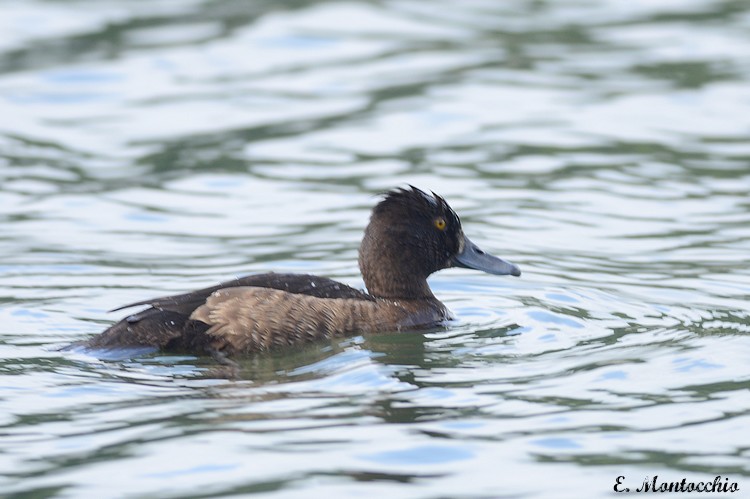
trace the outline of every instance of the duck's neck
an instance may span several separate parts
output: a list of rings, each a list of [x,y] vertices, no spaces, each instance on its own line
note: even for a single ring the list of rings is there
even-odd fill
[[[414,279],[404,274],[396,275],[388,275],[391,273],[381,272],[365,272],[363,269],[363,278],[369,294],[376,298],[395,299],[433,299],[435,298],[428,285],[426,279]]]
[[[362,275],[369,294],[376,298],[397,299],[431,299],[435,298],[427,282],[428,272],[413,265],[407,263],[408,259],[403,259],[400,253],[393,253],[386,248],[380,247],[370,239],[366,237],[360,248],[359,257],[359,264]],[[393,258],[393,254],[398,255],[398,258]]]

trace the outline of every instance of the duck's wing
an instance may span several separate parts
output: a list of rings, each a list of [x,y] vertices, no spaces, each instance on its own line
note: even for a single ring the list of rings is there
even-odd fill
[[[449,313],[443,304],[436,299],[404,300],[383,300],[375,301],[346,298],[323,298],[307,295],[289,293],[269,288],[249,287],[234,287],[219,290],[210,295],[190,316],[192,323],[201,324],[204,329],[188,332],[181,340],[183,349],[191,351],[219,352],[226,355],[246,354],[306,343],[320,339],[348,336],[354,334],[432,327],[444,321]]]
[[[319,339],[343,336],[358,332],[371,332],[386,329],[389,324],[397,324],[405,314],[405,310],[395,303],[379,304],[373,301],[347,298],[324,298],[303,294],[287,293],[276,289],[253,287],[234,287],[216,291],[190,315],[190,319],[207,327],[198,334],[189,335],[186,346],[191,350],[199,349],[212,352],[220,352],[230,355],[251,353],[309,342]]]
[[[242,277],[210,287],[182,294],[156,298],[133,303],[114,309],[115,311],[137,306],[149,305],[150,307],[130,315],[110,327],[101,334],[86,342],[87,346],[98,348],[110,348],[128,346],[154,346],[160,348],[180,348],[188,339],[205,331],[209,327],[199,321],[190,319],[191,314],[207,300],[214,292],[227,288],[243,287],[262,288],[283,291],[294,294],[322,298],[340,298],[367,301],[374,300],[369,295],[339,282],[326,278],[312,275],[266,273]]]
[[[254,287],[267,288],[323,298],[348,298],[366,300],[374,300],[368,294],[331,279],[314,275],[300,274],[282,274],[270,272],[268,273],[251,275],[238,278],[218,284],[218,285],[182,294],[155,298],[132,303],[110,310],[112,312],[134,307],[146,305],[163,310],[168,310],[189,315],[196,308],[205,302],[210,295],[221,289],[235,287]],[[137,317],[137,313],[130,317]]]

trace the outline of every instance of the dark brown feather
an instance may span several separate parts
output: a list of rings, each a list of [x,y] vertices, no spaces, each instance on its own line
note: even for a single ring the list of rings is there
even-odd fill
[[[156,308],[189,314],[198,306],[204,302],[208,296],[218,290],[231,287],[246,286],[276,289],[298,294],[302,294],[324,298],[348,298],[372,300],[369,295],[344,284],[328,278],[305,274],[270,273],[249,275],[224,282],[214,286],[181,294],[154,298],[132,303],[110,310],[112,312],[137,306],[148,305]]]
[[[194,310],[205,303],[211,294],[223,289],[238,287],[249,287],[268,288],[287,292],[292,294],[307,295],[320,298],[341,298],[368,301],[375,300],[365,293],[331,279],[312,275],[296,274],[280,274],[272,272],[247,276],[228,281],[215,286],[183,294],[156,298],[130,304],[113,310],[120,310],[136,306],[151,305],[149,308],[129,315],[86,343],[89,347],[106,348],[147,345],[169,350],[207,350],[198,347],[208,342],[201,335],[208,329],[207,325],[189,319]]]
[[[318,339],[345,336],[358,333],[393,331],[420,326],[434,325],[448,318],[448,312],[438,300],[363,300],[347,298],[324,298],[307,295],[289,293],[274,289],[254,287],[234,287],[220,290],[212,294],[190,317],[192,321],[206,324],[210,327],[204,334],[211,338],[210,350],[232,354],[257,352],[314,341]]]
[[[178,312],[150,308],[138,313],[138,319],[134,320],[130,317],[121,320],[110,327],[102,333],[92,338],[84,344],[89,347],[100,348],[113,348],[129,346],[152,346],[160,348],[166,348],[168,344],[181,336],[190,317]]]

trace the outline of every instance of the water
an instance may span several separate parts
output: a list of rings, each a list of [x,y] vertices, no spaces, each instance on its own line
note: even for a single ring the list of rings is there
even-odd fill
[[[742,1],[666,0],[287,2],[195,1],[7,1],[0,19],[0,493],[10,497],[231,497],[567,498],[612,496],[618,475],[631,489],[657,474],[660,481],[728,479],[741,487],[737,497],[750,491],[750,307],[750,4]],[[132,352],[110,359],[58,348],[97,333],[120,316],[105,311],[130,301],[202,287],[237,275],[266,271],[315,272],[361,287],[356,261],[357,245],[378,192],[408,182],[444,195],[461,215],[468,235],[485,249],[519,263],[525,274],[517,280],[452,269],[431,278],[432,289],[460,318],[448,328],[423,334],[364,336],[243,360],[240,379],[227,379],[212,359]]]

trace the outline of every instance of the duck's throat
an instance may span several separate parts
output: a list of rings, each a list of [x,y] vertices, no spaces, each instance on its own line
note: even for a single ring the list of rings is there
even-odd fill
[[[400,269],[388,268],[378,265],[376,261],[368,265],[360,265],[364,281],[368,291],[372,296],[380,298],[407,299],[422,299],[435,298],[427,282],[426,277],[410,273],[410,269]]]

